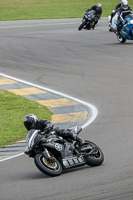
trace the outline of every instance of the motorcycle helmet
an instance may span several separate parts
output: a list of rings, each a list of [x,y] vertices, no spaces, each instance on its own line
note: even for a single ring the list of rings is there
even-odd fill
[[[98,11],[102,8],[102,4],[100,3],[98,3],[96,9]]]
[[[128,1],[126,0],[122,0],[122,8],[125,10],[129,9],[128,8]]]
[[[25,128],[29,131],[31,129],[37,128],[36,127],[36,123],[38,120],[37,116],[34,114],[29,114],[25,116],[23,120]]]

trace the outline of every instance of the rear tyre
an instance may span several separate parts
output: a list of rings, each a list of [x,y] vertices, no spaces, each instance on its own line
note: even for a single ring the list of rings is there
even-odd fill
[[[78,29],[79,31],[82,30],[86,23],[84,20],[81,25],[80,23],[80,25]]]
[[[47,160],[40,152],[39,154],[38,154],[34,157],[34,161],[36,166],[41,172],[45,174],[54,177],[52,176],[57,176],[61,174],[62,172],[62,166],[60,162],[59,163],[58,159],[54,158],[55,159],[53,163],[52,161],[52,163]]]
[[[94,149],[93,150],[90,155],[85,156],[85,158],[87,165],[94,166],[98,166],[102,164],[104,160],[104,156],[102,150],[95,144],[91,142],[86,140],[84,145],[82,146],[84,147],[89,145],[90,146]],[[86,153],[88,153],[87,151]]]

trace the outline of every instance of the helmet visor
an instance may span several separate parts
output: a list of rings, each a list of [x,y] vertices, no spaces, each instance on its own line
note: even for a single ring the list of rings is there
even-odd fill
[[[24,122],[24,124],[27,130],[29,131],[31,129],[31,125],[33,125],[29,122]]]
[[[124,8],[127,8],[129,6],[127,5],[123,5]]]

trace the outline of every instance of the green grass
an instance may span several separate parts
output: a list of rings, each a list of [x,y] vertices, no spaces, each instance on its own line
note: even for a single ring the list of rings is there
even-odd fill
[[[102,17],[107,17],[112,11],[116,5],[116,4],[120,2],[120,0],[100,0],[102,1],[96,0],[89,1],[87,0],[0,0],[0,20],[15,20],[34,19],[38,19],[59,18],[75,18],[82,17],[86,9],[100,2],[103,6],[103,12]],[[133,1],[129,0],[129,5],[130,3],[131,8],[133,8]]]
[[[103,12],[102,17],[107,17],[112,11],[115,8],[116,4],[120,2],[120,0],[94,0],[90,1],[86,0],[0,0],[0,20],[18,20],[33,19],[68,18],[75,18],[82,17],[86,9],[100,2],[103,6]],[[0,89],[0,148],[7,144],[13,143],[14,141],[19,140],[25,137],[27,132],[23,124],[23,117],[29,113],[33,113],[37,115],[39,119],[45,118],[50,120],[52,113],[45,107],[35,102],[34,102]],[[129,4],[132,9],[133,7],[133,0],[128,0]]]
[[[27,133],[27,131],[24,126],[23,123],[23,119],[25,115],[32,113],[36,114],[39,119],[45,119],[50,120],[52,114],[46,107],[39,104],[37,102],[31,101],[25,98],[0,89],[0,148],[7,144],[10,144],[25,137]]]

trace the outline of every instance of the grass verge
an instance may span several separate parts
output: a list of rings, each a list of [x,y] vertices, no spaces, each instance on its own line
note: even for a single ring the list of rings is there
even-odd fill
[[[0,20],[17,20],[34,19],[63,18],[75,18],[82,17],[86,9],[100,2],[103,6],[103,12],[102,17],[106,17],[110,14],[117,4],[118,3],[122,1],[118,0],[100,0],[102,1],[96,0],[89,1],[87,0],[0,0]],[[128,0],[129,4],[132,9],[133,7],[133,0]]]
[[[18,140],[25,138],[27,131],[24,126],[23,123],[23,119],[25,115],[32,113],[36,114],[39,119],[44,119],[50,120],[53,113],[50,112],[46,107],[39,104],[37,102],[31,101],[23,97],[16,95],[13,94],[7,91],[0,89],[0,148],[4,147],[6,144],[10,144]]]

